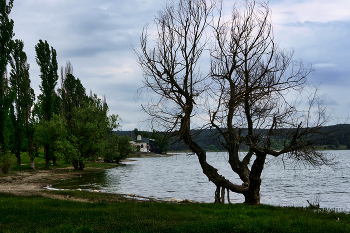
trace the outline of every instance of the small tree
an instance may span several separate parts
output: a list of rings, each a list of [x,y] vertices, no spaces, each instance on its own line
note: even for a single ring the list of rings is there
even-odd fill
[[[155,143],[155,148],[153,148],[153,152],[157,153],[162,154],[167,152],[169,148],[169,139],[168,139],[166,134],[164,133],[158,132],[154,130],[153,131],[151,136],[152,140],[153,138]]]
[[[60,153],[64,154],[68,161],[72,163],[75,170],[83,170],[85,165],[85,161],[96,155],[102,154],[106,146],[107,134],[113,129],[118,127],[118,116],[116,115],[107,116],[108,110],[108,105],[103,103],[95,94],[94,96],[83,102],[82,106],[74,108],[71,120],[71,126],[68,126],[66,120],[65,123],[66,135],[64,139],[60,140],[58,149]]]
[[[39,123],[35,124],[34,137],[34,143],[44,145],[49,145],[50,150],[52,154],[54,150],[58,150],[62,147],[62,143],[66,142],[65,141],[65,138],[67,134],[67,131],[65,127],[65,123],[64,118],[63,118],[59,115],[53,114],[50,121],[42,121]]]
[[[109,133],[107,137],[107,144],[104,150],[104,158],[105,162],[118,163],[122,160],[126,158],[129,153],[131,153],[132,149],[130,143],[129,144],[130,138],[126,136],[117,136],[117,135],[113,133]]]
[[[339,149],[340,148],[340,144],[338,140],[337,141],[337,137],[336,139],[335,137],[334,144],[335,149]]]
[[[141,37],[141,51],[136,51],[139,63],[143,71],[145,88],[159,96],[158,101],[143,107],[150,116],[151,123],[164,128],[186,144],[197,156],[204,174],[216,185],[215,200],[221,203],[224,199],[223,195],[225,190],[243,194],[247,204],[260,204],[260,196],[261,176],[267,156],[279,157],[283,156],[314,165],[320,165],[328,162],[324,155],[313,147],[313,138],[325,122],[324,110],[317,102],[317,98],[311,98],[309,110],[299,112],[296,106],[284,96],[294,90],[302,90],[305,84],[307,75],[313,70],[301,63],[292,60],[293,53],[279,49],[274,40],[268,5],[264,3],[258,4],[253,1],[247,1],[243,12],[233,8],[231,20],[225,21],[220,7],[218,7],[218,20],[213,20],[215,1],[209,3],[205,0],[179,0],[178,3],[168,3],[155,19],[157,30],[156,40],[149,49],[148,36],[146,28]],[[236,184],[218,173],[218,169],[208,163],[206,151],[197,144],[191,131],[195,124],[200,124],[202,128],[215,128],[220,136],[222,146],[227,150],[229,157],[228,162],[233,170],[242,179],[242,184]],[[198,65],[206,48],[210,50],[211,64],[210,70],[205,75]],[[279,151],[271,147],[271,140],[283,131],[283,148]],[[243,156],[238,152],[241,144],[248,146],[249,151]]]

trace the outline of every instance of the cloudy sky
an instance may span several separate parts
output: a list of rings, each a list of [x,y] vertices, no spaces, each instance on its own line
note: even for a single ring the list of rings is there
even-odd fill
[[[148,127],[139,122],[146,116],[142,113],[141,105],[146,99],[135,101],[135,95],[138,88],[142,87],[142,73],[137,63],[132,47],[139,48],[139,38],[143,27],[147,22],[152,23],[155,15],[162,9],[163,0],[14,0],[14,6],[10,16],[15,22],[14,30],[16,39],[20,39],[24,41],[29,63],[32,85],[37,96],[40,92],[39,87],[41,80],[39,76],[39,68],[35,60],[35,46],[40,39],[45,40],[57,50],[59,66],[64,66],[68,60],[73,64],[75,77],[80,79],[89,93],[90,89],[99,96],[106,95],[107,101],[110,108],[110,113],[118,114],[122,119],[122,130],[130,130],[136,128],[143,130]],[[272,20],[276,40],[280,46],[288,49],[294,48],[294,59],[301,59],[306,63],[311,63],[316,70],[307,80],[319,88],[319,94],[327,104],[334,119],[331,123],[350,123],[347,119],[350,114],[350,66],[350,0],[270,0],[269,5],[272,11]],[[223,0],[229,5],[235,1]]]

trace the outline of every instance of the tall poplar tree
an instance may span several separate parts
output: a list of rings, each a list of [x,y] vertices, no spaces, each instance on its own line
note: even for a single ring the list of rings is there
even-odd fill
[[[12,37],[14,36],[13,29],[14,23],[12,19],[9,19],[9,15],[13,6],[13,0],[8,1],[4,0],[0,0],[0,62],[0,146],[2,151],[5,151],[7,146],[6,139],[6,126],[8,119],[9,108],[11,104],[11,95],[9,94],[8,81],[6,77],[6,67],[10,59],[10,55],[12,48]]]
[[[65,68],[61,67],[61,89],[59,89],[59,92],[61,100],[61,114],[66,120],[69,127],[71,128],[71,120],[73,116],[73,112],[74,108],[79,107],[83,104],[83,101],[87,99],[86,91],[79,78],[75,78],[73,74],[73,68],[72,64],[68,61]]]
[[[57,55],[56,51],[52,46],[51,49],[46,39],[45,42],[39,39],[39,43],[35,46],[36,54],[36,61],[40,68],[40,72],[41,72],[40,76],[42,80],[40,87],[42,93],[40,97],[41,99],[41,105],[43,117],[43,121],[50,121],[53,114],[55,112],[56,94],[54,89],[57,84],[58,76],[57,72],[58,70]],[[50,145],[45,143],[44,147],[45,149],[46,167],[49,168],[50,158]]]
[[[13,125],[15,133],[15,143],[14,148],[15,154],[17,158],[17,164],[20,165],[21,161],[20,153],[22,146],[23,140],[27,135],[29,154],[32,160],[31,145],[31,139],[30,134],[28,138],[29,125],[29,121],[31,108],[35,97],[33,89],[30,87],[29,66],[27,62],[27,57],[25,52],[23,51],[24,45],[23,41],[17,39],[14,43],[12,53],[11,52],[12,58],[10,64],[12,69],[10,75],[10,83],[16,94],[14,103],[15,105],[15,115],[12,117],[13,121]]]

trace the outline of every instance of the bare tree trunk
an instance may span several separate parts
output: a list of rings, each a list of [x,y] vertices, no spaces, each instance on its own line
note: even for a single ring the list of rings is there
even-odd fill
[[[50,149],[48,144],[47,144],[45,145],[44,146],[44,151],[45,149],[44,153],[46,161],[46,168],[49,169],[50,165]]]
[[[84,165],[83,161],[79,161],[79,170],[82,171],[84,170]]]
[[[20,166],[21,165],[21,161],[20,150],[19,151],[17,147],[16,151],[17,165]]]
[[[79,166],[78,160],[74,160],[73,159],[72,164],[74,168],[74,170],[78,170]]]
[[[229,189],[227,189],[227,195],[228,203],[231,204],[230,199],[229,193]]]
[[[222,187],[221,192],[221,203],[225,203],[225,189],[226,188]]]
[[[35,167],[35,165],[34,161],[35,157],[33,155],[33,144],[29,135],[28,133],[28,152],[30,159],[31,163],[31,167],[34,171]]]
[[[220,188],[218,185],[215,192],[215,201],[213,202],[218,203],[220,202]]]
[[[259,205],[260,203],[260,192],[261,180],[261,176],[264,166],[266,158],[266,154],[262,153],[257,153],[257,157],[254,162],[252,166],[249,178],[250,182],[248,192],[244,193],[245,199],[245,203],[251,205]]]
[[[31,167],[34,171],[35,169],[34,156],[32,155],[30,155]]]

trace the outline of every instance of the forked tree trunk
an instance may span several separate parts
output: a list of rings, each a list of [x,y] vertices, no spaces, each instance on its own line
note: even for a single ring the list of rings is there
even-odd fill
[[[264,166],[266,158],[266,154],[262,153],[256,153],[256,158],[252,166],[251,171],[249,177],[249,187],[248,192],[244,193],[245,199],[245,203],[251,205],[259,205],[260,203],[260,192],[261,180],[261,176]]]
[[[244,194],[245,200],[245,202],[243,203],[250,205],[259,205],[260,203],[260,186],[257,188],[253,189],[249,189],[249,191],[248,192]]]

